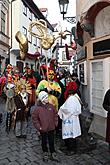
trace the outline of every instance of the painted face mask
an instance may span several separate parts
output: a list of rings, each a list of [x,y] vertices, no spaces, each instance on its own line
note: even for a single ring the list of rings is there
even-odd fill
[[[53,70],[49,70],[48,73],[48,78],[49,80],[53,80],[54,78],[54,71]]]

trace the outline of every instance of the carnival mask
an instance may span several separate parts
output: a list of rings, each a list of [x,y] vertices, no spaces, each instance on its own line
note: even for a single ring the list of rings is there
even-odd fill
[[[54,78],[54,71],[53,70],[49,70],[48,73],[48,78],[49,80],[53,80]]]

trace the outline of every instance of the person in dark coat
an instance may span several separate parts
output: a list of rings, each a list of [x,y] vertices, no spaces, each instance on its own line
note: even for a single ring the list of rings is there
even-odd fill
[[[22,84],[20,93],[14,96],[14,100],[16,108],[16,119],[15,123],[16,121],[15,128],[15,133],[17,138],[26,138],[27,128],[27,113],[28,97],[28,93],[26,92],[26,88],[24,84],[23,86]]]
[[[103,103],[103,107],[107,112],[107,122],[106,135],[106,142],[108,142],[109,146],[109,153],[110,151],[110,90],[109,88],[105,94]]]
[[[57,81],[61,88],[61,94],[59,98],[58,99],[58,109],[62,106],[65,101],[64,95],[66,83],[65,80],[65,73],[63,69],[60,69],[58,73],[57,74]],[[62,121],[58,115],[58,127],[56,129],[56,137],[61,137],[62,122]]]
[[[55,149],[54,142],[54,134],[55,128],[58,124],[58,116],[57,112],[55,108],[52,104],[49,103],[48,94],[47,92],[43,91],[41,91],[38,95],[38,99],[37,106],[35,106],[35,110],[32,113],[32,121],[35,128],[40,132],[41,136],[42,143],[43,159],[44,161],[48,161],[49,157],[48,151],[47,142],[49,143],[50,156],[51,160],[58,160]]]

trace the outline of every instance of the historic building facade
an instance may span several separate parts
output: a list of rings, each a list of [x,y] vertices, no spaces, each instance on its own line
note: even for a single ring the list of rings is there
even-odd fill
[[[0,0],[0,73],[2,74],[4,72],[5,64],[6,60],[8,63],[9,51],[9,1],[7,0]]]
[[[11,35],[10,44],[11,45],[10,52],[10,63],[16,66],[17,65],[22,73],[23,68],[27,62],[31,68],[35,69],[36,62],[38,53],[45,56],[47,53],[49,57],[50,55],[51,57],[51,50],[52,49],[48,50],[48,52],[41,48],[40,41],[37,37],[31,35],[29,31],[29,27],[30,23],[38,19],[42,19],[46,21],[49,34],[50,33],[52,33],[54,29],[53,28],[52,26],[44,16],[40,10],[33,1],[27,0],[20,0],[22,1],[16,0],[12,0],[10,3],[10,37]],[[18,31],[19,31],[23,34],[28,38],[28,52],[27,57],[25,60],[25,61],[19,59],[20,52],[19,51],[19,43],[16,41],[15,36]],[[38,30],[35,30],[35,34],[37,31]]]
[[[103,109],[102,104],[104,95],[107,89],[110,88],[110,1],[108,0],[77,0],[76,3],[76,15],[77,23],[75,33],[75,39],[77,43],[77,62],[76,67],[79,77],[80,80],[82,84],[81,88],[82,92],[83,100],[88,103],[88,107],[93,114],[94,114],[94,118],[91,125],[90,130],[91,131],[96,133],[104,137],[105,137],[106,123],[106,111]]]

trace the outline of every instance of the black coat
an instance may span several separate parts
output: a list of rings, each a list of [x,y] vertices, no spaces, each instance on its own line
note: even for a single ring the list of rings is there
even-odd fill
[[[108,112],[107,117],[107,122],[106,135],[106,143],[107,141],[110,145],[110,88],[106,93],[104,97],[103,106],[104,109]]]
[[[26,107],[24,103],[20,94],[19,94],[15,96],[14,95],[14,100],[17,110],[16,117],[16,121],[25,121],[26,117],[26,110],[25,112]]]
[[[61,94],[59,98],[58,99],[58,106],[60,109],[60,105],[61,107],[65,101],[64,95],[65,89],[65,87],[61,81],[58,81],[59,84],[61,88]]]
[[[106,93],[104,97],[103,106],[103,107],[107,112],[108,110],[109,116],[110,114],[110,88]]]

